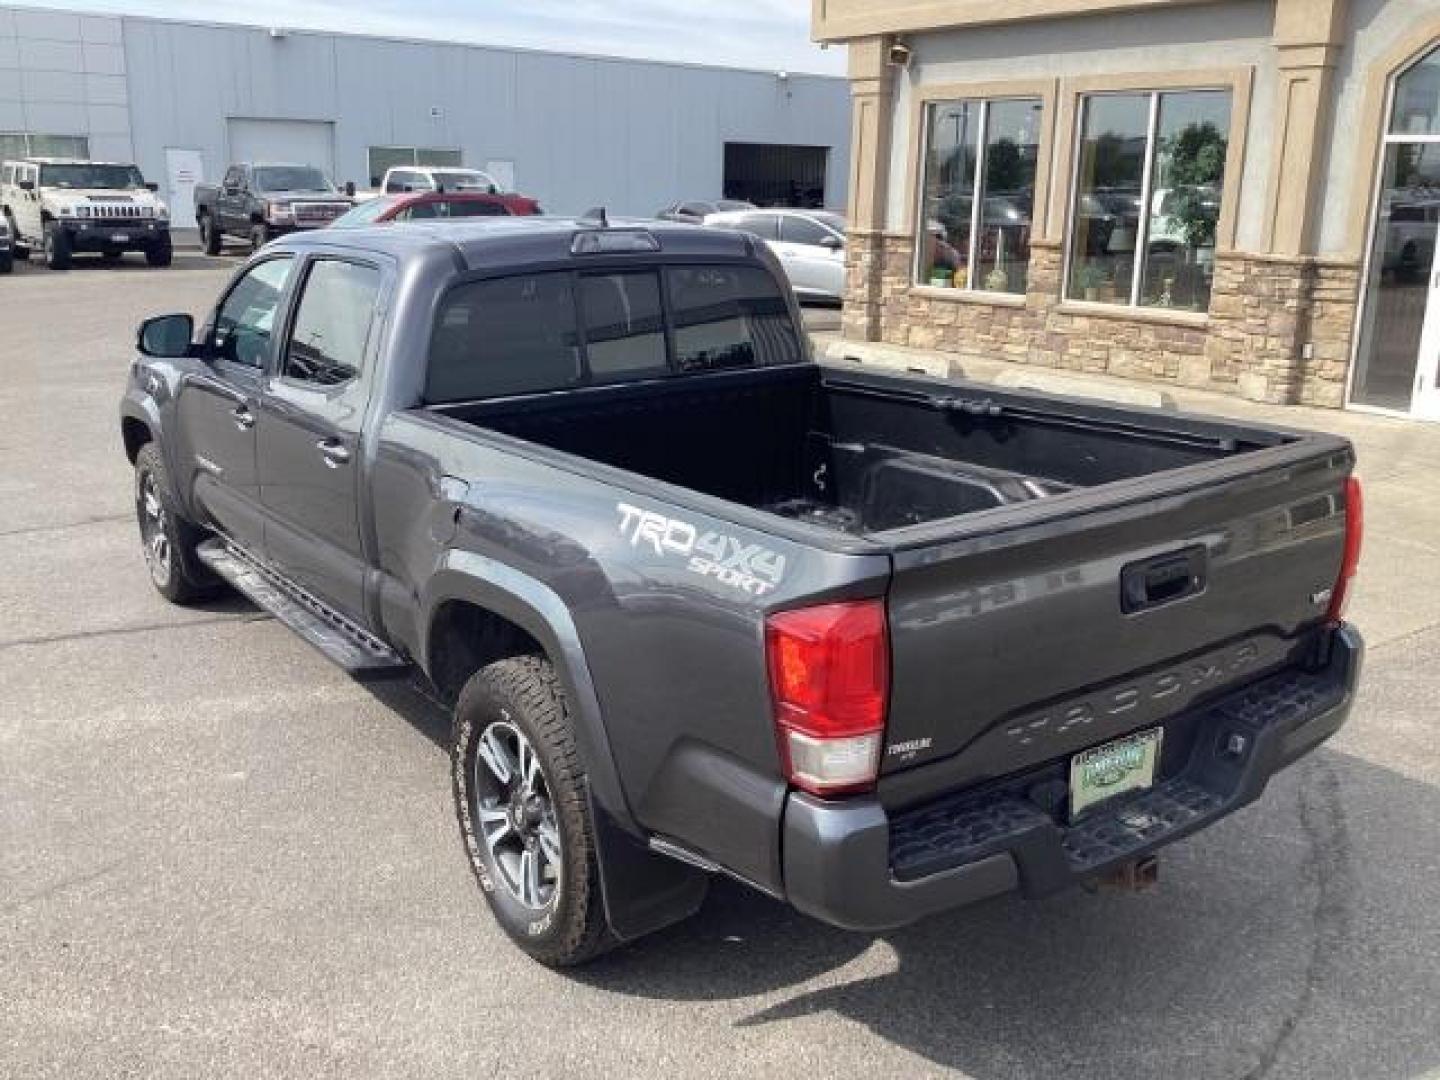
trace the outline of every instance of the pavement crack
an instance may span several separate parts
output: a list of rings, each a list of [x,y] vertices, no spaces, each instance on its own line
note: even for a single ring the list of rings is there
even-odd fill
[[[62,532],[93,525],[129,520],[134,516],[128,513],[86,518],[71,522],[47,525],[31,526],[8,530],[0,530],[0,539],[54,532]]]
[[[270,620],[274,616],[261,612],[238,617],[231,615],[173,623],[159,623],[66,633],[0,641],[0,651],[21,647],[46,645],[73,641],[143,633],[186,630],[196,627],[236,623],[243,624]]]
[[[91,883],[111,873],[126,861],[122,859],[115,859],[89,872],[68,877],[43,888],[30,895],[0,905],[0,913],[9,914],[42,900],[50,898],[69,889]]]
[[[1313,1007],[1317,991],[1328,977],[1338,952],[1350,933],[1350,913],[1355,890],[1349,837],[1338,776],[1325,760],[1316,758],[1301,778],[1298,799],[1300,825],[1310,847],[1303,874],[1316,893],[1309,917],[1311,925],[1311,948],[1295,999],[1244,1080],[1261,1080],[1271,1071],[1290,1042],[1299,1025]]]

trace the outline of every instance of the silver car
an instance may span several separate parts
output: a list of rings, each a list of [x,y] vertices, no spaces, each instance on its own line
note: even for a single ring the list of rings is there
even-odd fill
[[[747,231],[763,239],[779,259],[796,294],[802,299],[842,299],[844,278],[845,222],[843,217],[833,212],[814,210],[765,209],[711,214],[703,220],[706,226]]]

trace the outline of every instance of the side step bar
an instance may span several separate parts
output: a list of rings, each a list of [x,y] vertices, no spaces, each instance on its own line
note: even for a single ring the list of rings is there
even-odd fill
[[[197,553],[202,562],[253,602],[294,631],[336,664],[357,677],[405,672],[410,668],[408,662],[378,639],[301,588],[226,540],[215,538],[200,544]]]

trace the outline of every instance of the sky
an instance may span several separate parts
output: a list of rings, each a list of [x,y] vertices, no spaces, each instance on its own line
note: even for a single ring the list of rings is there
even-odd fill
[[[810,0],[458,0],[247,0],[233,5],[207,0],[19,0],[20,5],[113,14],[147,15],[216,22],[228,22],[525,47],[798,72],[844,73],[844,49],[823,50],[809,41]]]

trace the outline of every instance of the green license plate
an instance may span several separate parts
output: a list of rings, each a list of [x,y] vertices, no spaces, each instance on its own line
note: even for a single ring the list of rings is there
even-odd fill
[[[1153,784],[1163,733],[1162,728],[1153,728],[1082,752],[1072,758],[1070,770],[1070,813],[1073,818],[1099,803],[1127,792],[1150,788]]]

